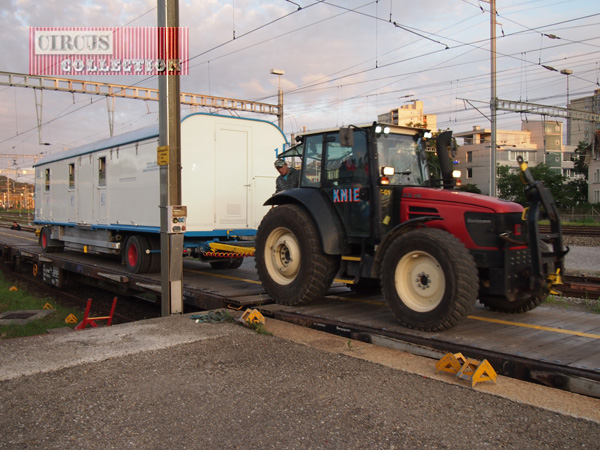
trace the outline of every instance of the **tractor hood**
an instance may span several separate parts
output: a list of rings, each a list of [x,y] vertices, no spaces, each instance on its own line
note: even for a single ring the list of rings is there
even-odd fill
[[[431,201],[432,205],[441,203],[448,204],[461,209],[470,209],[498,213],[521,213],[524,209],[520,204],[487,196],[485,195],[459,191],[443,189],[436,189],[420,187],[407,187],[402,190],[402,200],[418,199],[420,205]]]

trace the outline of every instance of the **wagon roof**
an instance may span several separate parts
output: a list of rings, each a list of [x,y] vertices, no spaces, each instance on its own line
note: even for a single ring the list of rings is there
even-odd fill
[[[34,164],[34,167],[91,153],[101,150],[113,148],[158,137],[159,135],[159,125],[155,124],[150,126],[81,146],[44,157]],[[181,122],[195,116],[207,116],[215,118],[223,118],[241,120],[239,119],[255,122],[261,122],[274,127],[281,133],[283,139],[287,144],[287,139],[281,130],[273,123],[265,120],[252,118],[228,116],[216,114],[202,113],[194,113],[182,118]]]
[[[136,130],[116,136],[111,137],[103,140],[88,144],[55,154],[47,156],[39,160],[34,167],[46,164],[52,162],[67,159],[105,149],[112,148],[157,137],[159,136],[159,126],[156,124],[151,126]]]

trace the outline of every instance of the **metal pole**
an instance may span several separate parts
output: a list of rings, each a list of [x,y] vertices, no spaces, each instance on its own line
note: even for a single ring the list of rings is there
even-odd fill
[[[168,165],[160,165],[160,207],[161,229],[161,308],[162,316],[183,313],[182,272],[183,234],[168,234],[168,208],[172,205],[181,205],[181,153],[180,106],[180,93],[179,74],[158,75],[159,81],[159,147],[168,149]],[[158,27],[168,27],[177,28],[179,23],[178,0],[158,0]],[[170,47],[177,49],[177,45],[169,46],[171,35],[167,30],[164,35],[167,41],[164,45],[163,50],[159,49],[159,55],[163,55],[168,69],[172,68],[168,60],[177,59],[178,55],[173,53]]]
[[[278,94],[278,122],[279,128],[283,131],[284,124],[283,105],[283,91],[279,85]]]
[[[496,198],[496,154],[497,110],[496,77],[496,7],[495,9],[496,0],[490,0],[491,53],[491,98],[490,102],[491,116],[491,146],[490,161],[491,165],[490,184],[490,191],[489,195]]]

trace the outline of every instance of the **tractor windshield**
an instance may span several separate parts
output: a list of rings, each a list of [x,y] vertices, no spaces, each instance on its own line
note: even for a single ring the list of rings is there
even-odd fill
[[[380,174],[383,167],[394,167],[394,175],[388,176],[390,185],[415,185],[420,186],[428,184],[429,177],[428,173],[423,145],[421,140],[409,135],[394,134],[380,135],[377,141],[378,160]]]

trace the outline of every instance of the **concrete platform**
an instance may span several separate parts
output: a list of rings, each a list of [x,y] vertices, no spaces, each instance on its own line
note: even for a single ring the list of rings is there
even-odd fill
[[[188,314],[68,333],[0,341],[0,447],[9,448],[239,448],[380,448],[439,447],[453,442],[453,448],[476,448],[483,445],[510,448],[545,447],[558,448],[564,445],[595,447],[600,437],[600,400],[501,377],[495,383],[481,382],[474,387],[448,373],[435,374],[435,360],[367,344],[267,318],[266,330],[274,335],[262,335],[235,323],[196,323]]]

